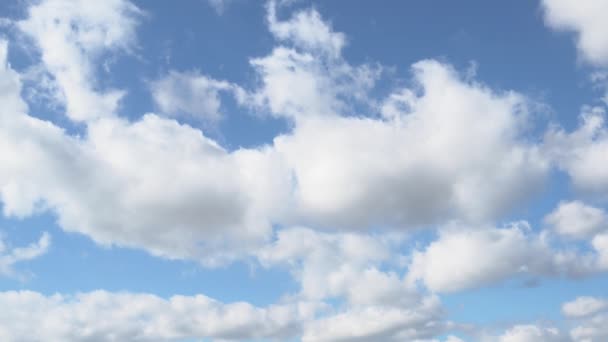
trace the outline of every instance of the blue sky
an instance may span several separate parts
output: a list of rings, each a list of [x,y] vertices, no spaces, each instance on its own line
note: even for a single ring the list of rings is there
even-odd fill
[[[396,1],[311,1],[295,0],[103,1],[41,0],[0,3],[0,306],[0,341],[407,341],[448,342],[605,341],[608,337],[608,167],[608,26],[603,18],[608,6],[604,0],[554,0],[494,2]]]

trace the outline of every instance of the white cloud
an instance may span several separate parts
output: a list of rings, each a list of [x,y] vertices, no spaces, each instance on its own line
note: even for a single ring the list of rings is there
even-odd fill
[[[366,107],[366,93],[371,88],[378,77],[380,69],[367,65],[353,67],[341,59],[330,60],[312,51],[306,51],[300,52],[290,47],[280,46],[274,49],[270,55],[263,57],[251,59],[250,63],[259,76],[260,84],[253,92],[241,98],[241,103],[268,111],[273,115],[279,117],[286,117],[294,120],[307,117],[330,116],[354,110],[352,105],[356,103]]]
[[[592,315],[601,311],[608,309],[608,301],[602,299],[591,297],[579,297],[574,300],[570,302],[564,303],[562,307],[562,311],[565,315],[569,317],[576,318]]]
[[[268,148],[227,152],[196,129],[150,114],[132,123],[118,118],[101,118],[87,126],[87,138],[67,136],[58,126],[26,115],[27,107],[20,98],[20,77],[7,66],[1,72],[3,106],[0,110],[0,133],[3,138],[0,142],[0,153],[3,157],[3,167],[0,171],[0,191],[5,215],[24,217],[42,210],[53,210],[57,215],[59,223],[65,230],[83,233],[100,243],[143,248],[154,254],[172,258],[192,258],[212,264],[231,259],[270,237],[272,216],[280,214],[280,204],[287,201],[279,197],[290,187],[275,152]],[[46,172],[39,172],[40,165],[44,165]]]
[[[608,270],[608,233],[597,234],[591,241],[593,247],[598,255],[598,263],[600,268],[604,270]]]
[[[595,316],[590,319],[584,321],[570,331],[570,335],[574,341],[587,342],[604,341],[608,339],[608,313],[603,313]]]
[[[572,301],[562,304],[562,313],[566,316],[565,325],[571,327],[568,334],[561,329],[541,324],[528,324],[516,325],[508,329],[501,336],[492,336],[482,333],[480,340],[484,342],[534,342],[538,341],[559,342],[588,342],[603,341],[608,339],[608,303],[605,299],[590,297],[579,297]]]
[[[133,124],[120,120],[100,120],[89,127],[87,140],[67,138],[55,127],[28,117],[21,117],[5,127],[3,134],[6,139],[0,146],[5,161],[0,186],[6,215],[26,216],[37,210],[51,209],[57,213],[59,223],[65,230],[83,233],[100,243],[143,248],[157,255],[173,258],[191,258],[213,263],[239,255],[250,247],[263,242],[271,233],[271,220],[284,187],[281,177],[274,177],[281,164],[273,164],[274,153],[268,149],[227,152],[203,136],[198,130],[149,114]],[[39,173],[35,165],[46,165],[46,173]],[[25,134],[29,137],[27,144],[20,143],[19,137]]]
[[[4,341],[169,341],[184,339],[214,338],[220,340],[239,341],[249,339],[284,339],[297,333],[300,320],[306,319],[308,308],[296,305],[274,305],[264,308],[259,308],[243,302],[224,304],[202,295],[190,296],[174,296],[168,299],[164,299],[151,294],[117,293],[98,291],[68,296],[58,295],[46,296],[35,292],[0,292],[0,306],[4,307],[0,314],[0,339]]]
[[[350,311],[312,322],[305,330],[302,340],[306,342],[319,341],[409,341],[434,337],[445,328],[444,323],[441,319],[441,310],[437,299],[429,298],[418,306],[409,308],[369,307]]]
[[[344,300],[344,304],[325,313],[305,325],[302,341],[378,341],[394,341],[411,340],[436,336],[446,330],[448,323],[444,321],[444,313],[437,297],[423,295],[403,281],[399,274],[400,264],[400,257],[396,250],[403,237],[392,235],[371,236],[362,234],[342,233],[322,233],[304,228],[290,228],[279,232],[276,241],[271,245],[261,250],[258,256],[264,266],[286,265],[299,283],[301,287],[300,292],[294,296],[304,301]]]
[[[382,307],[370,307],[344,312],[330,317],[314,318],[321,305],[308,302],[287,302],[259,308],[245,302],[223,303],[203,295],[187,296],[176,295],[166,299],[147,293],[110,292],[100,290],[72,295],[55,294],[48,296],[33,291],[16,291],[0,292],[0,305],[4,308],[0,313],[0,340],[5,341],[115,341],[169,341],[211,338],[218,341],[269,340],[289,340],[300,337],[305,341],[376,341],[380,338],[384,341],[429,341],[446,327],[441,317],[437,299],[429,298],[418,306],[401,309]],[[452,338],[445,341],[459,341]]]
[[[410,109],[393,115],[391,119],[330,115],[300,117],[292,133],[277,137],[274,143],[278,152],[285,156],[288,164],[294,171],[296,184],[295,195],[298,219],[309,224],[334,227],[357,227],[380,226],[407,227],[436,223],[452,218],[475,222],[496,219],[542,186],[548,165],[537,147],[523,139],[527,114],[525,98],[515,92],[497,93],[480,84],[467,82],[451,67],[431,60],[416,63],[413,67],[414,77],[418,87],[397,92],[411,94],[398,100],[406,101],[401,107]],[[395,96],[388,101],[395,102]]]
[[[526,221],[511,223],[502,228],[483,226],[470,226],[453,223],[440,228],[439,237],[420,250],[414,250],[407,278],[408,282],[413,283],[420,281],[430,290],[436,292],[452,292],[494,284],[518,275],[529,277],[560,277],[579,278],[608,270],[608,234],[598,234],[589,241],[589,248],[582,250],[576,246],[558,240],[548,231],[534,233]]]
[[[312,9],[299,11],[292,16],[289,20],[283,21],[278,20],[277,15],[277,5],[275,0],[272,0],[267,3],[267,19],[270,32],[279,40],[292,42],[295,46],[308,50],[325,54],[333,58],[337,58],[341,56],[341,52],[346,43],[346,38],[343,33],[334,31],[330,24],[324,21],[316,10]]]
[[[581,1],[559,0],[543,0],[542,4],[546,24],[553,29],[572,32],[576,34],[577,47],[580,53],[585,60],[597,66],[608,66],[608,24],[604,17],[604,13],[608,12],[608,3],[603,0],[589,0]]]
[[[545,222],[551,225],[556,232],[562,235],[568,236],[580,239],[586,239],[592,237],[597,233],[604,230],[608,230],[608,214],[601,209],[587,205],[579,201],[573,201],[569,202],[560,202],[557,208],[551,213],[545,217]]]
[[[285,37],[303,51],[278,46],[270,55],[253,61],[262,76],[261,88],[249,93],[235,89],[236,96],[243,104],[261,98],[275,115],[288,115],[294,119],[294,131],[277,137],[272,146],[228,152],[197,129],[150,113],[132,123],[109,113],[86,123],[85,137],[68,136],[60,127],[27,115],[27,109],[20,97],[19,76],[6,67],[7,106],[2,109],[2,141],[0,149],[6,161],[1,173],[0,191],[5,215],[23,217],[46,209],[55,212],[62,229],[82,233],[102,244],[136,247],[167,258],[190,258],[214,265],[251,253],[271,236],[272,224],[306,224],[347,229],[386,227],[399,228],[438,223],[455,217],[466,221],[485,221],[499,217],[541,185],[548,167],[534,145],[522,138],[527,116],[527,99],[513,92],[497,93],[480,84],[466,81],[450,67],[435,61],[422,61],[413,66],[416,87],[395,93],[411,92],[411,97],[390,97],[391,101],[404,102],[390,118],[348,116],[352,108],[345,99],[359,99],[367,110],[378,105],[366,95],[378,74],[369,66],[352,67],[338,56],[314,61],[314,44],[304,44],[308,36],[296,29]],[[130,48],[135,22],[126,5],[114,1],[102,17],[75,33],[50,30],[70,44],[77,44],[86,62],[107,49]],[[217,92],[233,86],[197,75],[169,74],[170,84],[205,90],[205,96],[176,97],[172,88],[158,105],[169,111],[189,111],[213,117],[220,105]],[[63,15],[74,15],[74,27],[88,21],[89,9],[76,8],[65,14],[46,1],[30,10],[30,18],[20,24],[26,27]],[[108,24],[123,20],[130,24],[116,32]],[[55,72],[47,58],[43,47],[43,58],[51,73]],[[306,20],[296,25],[320,24],[315,20]],[[45,165],[45,173],[37,172],[39,165]],[[56,60],[73,65],[74,60]],[[302,18],[317,17],[308,12]]]
[[[345,42],[344,34],[334,31],[331,26],[324,22],[318,12],[314,9],[298,11],[285,21],[278,20],[276,16],[276,5],[274,1],[270,1],[267,6],[267,19],[269,29],[279,43],[268,56],[250,59],[250,63],[259,76],[260,84],[254,91],[240,99],[242,103],[269,112],[274,116],[285,117],[296,120],[302,117],[336,115],[354,111],[355,104],[367,109],[371,101],[367,93],[373,86],[381,71],[381,67],[369,65],[352,66],[343,59],[341,52]]]
[[[167,75],[155,81],[150,84],[154,101],[162,113],[168,114],[173,116],[190,115],[198,119],[213,122],[220,120],[222,116],[221,109],[221,101],[220,92],[232,91],[236,89],[234,85],[224,81],[218,81],[196,72],[184,72],[170,71]]]
[[[535,325],[519,325],[511,328],[498,338],[498,342],[535,342],[539,341],[548,342],[553,342],[566,341],[566,339],[558,329],[542,327]]]
[[[450,226],[440,231],[439,238],[428,245],[423,252],[418,251],[414,252],[408,276],[408,280],[412,281],[421,280],[430,290],[440,292],[451,292],[495,283],[519,273],[524,274],[550,274],[554,272],[553,254],[539,238],[530,233],[526,222],[512,224],[504,228],[467,228],[456,225]]]
[[[267,266],[280,265],[287,265],[301,285],[301,294],[304,298],[320,300],[345,296],[351,304],[365,304],[394,303],[408,300],[408,290],[395,273],[385,273],[378,270],[379,265],[394,257],[393,250],[399,239],[383,236],[374,237],[362,234],[342,233],[322,233],[306,228],[290,228],[279,231],[275,241],[258,252],[258,257],[262,264]]]
[[[14,265],[23,261],[31,260],[39,257],[47,253],[51,243],[51,239],[49,234],[45,232],[41,236],[37,242],[31,244],[26,247],[13,247],[8,245],[0,238],[0,275],[12,277],[20,277],[20,274],[14,270]]]
[[[605,110],[595,106],[594,108],[585,108],[581,118],[580,127],[574,131],[569,133],[559,128],[551,129],[545,136],[545,143],[548,153],[555,161],[559,167],[569,174],[574,184],[579,190],[604,196],[608,193],[608,169],[597,165],[608,165],[608,130],[605,124]]]
[[[124,0],[111,0],[93,3],[85,0],[74,1],[62,0],[46,0],[29,7],[28,18],[17,23],[17,27],[32,39],[40,51],[42,62],[49,73],[53,75],[62,92],[53,94],[66,107],[67,115],[74,120],[83,121],[111,115],[116,111],[120,99],[124,93],[114,89],[103,91],[98,90],[96,65],[108,51],[131,51],[135,43],[135,31],[141,11],[134,5]]]
[[[569,333],[574,341],[588,342],[595,341],[603,341],[608,339],[608,302],[606,299],[590,297],[580,297],[570,302],[564,303],[562,310],[565,315],[573,319],[576,319],[574,328]]]

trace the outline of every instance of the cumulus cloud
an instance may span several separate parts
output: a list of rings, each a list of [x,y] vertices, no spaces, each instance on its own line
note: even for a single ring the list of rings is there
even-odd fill
[[[17,27],[24,33],[31,38],[41,55],[41,62],[59,85],[59,91],[52,95],[65,105],[67,114],[72,120],[83,121],[90,120],[114,114],[124,92],[116,89],[101,91],[97,85],[97,72],[96,65],[108,51],[131,51],[135,45],[138,20],[142,13],[136,6],[125,0],[111,0],[93,4],[87,1],[46,0],[29,7],[27,19],[17,22]]]
[[[518,325],[511,328],[498,338],[496,342],[534,342],[538,341],[553,342],[566,342],[567,340],[565,336],[556,328],[547,327],[543,327],[535,325]]]
[[[346,296],[351,304],[395,303],[401,299],[406,300],[407,289],[396,273],[379,272],[378,266],[394,257],[394,251],[399,239],[388,236],[373,237],[364,234],[344,233],[323,233],[307,228],[289,228],[278,232],[275,241],[258,251],[258,258],[264,266],[284,265],[294,273],[294,277],[301,283],[301,294],[306,299],[322,299]]]
[[[245,302],[226,304],[201,295],[191,296],[174,296],[168,299],[164,299],[151,294],[131,293],[117,293],[98,291],[68,296],[58,294],[47,296],[36,292],[26,291],[12,292],[0,292],[0,305],[4,308],[0,314],[0,338],[4,341],[169,341],[189,339],[211,338],[220,340],[239,341],[250,339],[284,339],[293,335],[299,328],[299,321],[306,318],[308,309],[303,306],[275,305],[264,308],[255,307]]]
[[[601,311],[608,309],[608,301],[602,299],[591,297],[580,297],[570,302],[564,303],[562,307],[562,311],[565,315],[569,317],[576,318],[592,315]]]
[[[589,246],[582,250],[564,241],[560,241],[548,231],[534,232],[526,221],[510,223],[501,228],[485,226],[470,226],[453,223],[440,228],[438,238],[430,243],[421,250],[414,250],[406,279],[413,283],[420,281],[431,291],[445,293],[480,287],[497,283],[518,275],[530,277],[560,277],[579,278],[608,270],[608,234],[599,234],[585,241]]]
[[[41,236],[37,242],[31,244],[26,247],[12,247],[0,238],[0,275],[12,277],[18,277],[22,276],[18,272],[14,270],[14,265],[21,262],[31,260],[39,257],[47,253],[51,243],[51,239],[49,234],[45,232]]]
[[[302,341],[374,341],[378,340],[389,341],[413,340],[434,337],[446,330],[450,323],[444,319],[444,314],[439,298],[422,294],[405,282],[399,273],[400,266],[399,255],[396,250],[404,237],[392,235],[369,236],[364,234],[344,233],[323,233],[305,228],[291,228],[280,231],[275,241],[260,251],[258,257],[264,266],[281,266],[288,267],[302,288],[294,297],[304,301],[344,300],[344,305],[339,308],[330,309],[315,319],[305,325]]]
[[[269,55],[251,59],[250,63],[258,75],[260,81],[256,88],[240,99],[243,104],[257,108],[276,116],[297,120],[304,117],[336,115],[354,111],[354,104],[368,108],[371,100],[367,94],[379,76],[382,68],[378,66],[365,64],[357,66],[350,65],[341,55],[345,40],[343,33],[334,31],[331,26],[322,20],[319,13],[314,9],[298,11],[287,20],[281,21],[276,16],[276,5],[274,1],[270,1],[267,6],[267,19],[269,29],[279,44]]]
[[[586,239],[592,237],[597,233],[604,230],[608,230],[608,214],[601,209],[587,205],[580,201],[573,201],[569,202],[561,202],[555,210],[545,217],[545,222],[551,225],[555,231],[559,234],[580,239]]]
[[[407,109],[389,119],[332,115],[300,118],[292,133],[275,138],[276,150],[283,154],[294,173],[296,182],[295,197],[300,217],[317,225],[344,227],[381,226],[406,227],[435,223],[452,218],[478,222],[498,217],[531,194],[542,185],[548,166],[537,146],[522,138],[527,114],[525,98],[516,93],[497,93],[479,84],[467,82],[450,66],[431,60],[415,63],[413,71],[418,88],[399,91],[410,95],[401,107]]]
[[[20,96],[20,77],[8,67],[4,67],[7,106],[2,107],[3,139],[0,149],[6,158],[0,186],[5,215],[24,217],[47,209],[55,212],[63,229],[85,234],[101,244],[137,247],[168,258],[192,258],[212,265],[249,254],[270,238],[273,224],[312,224],[318,227],[356,229],[381,227],[402,228],[433,224],[454,218],[474,222],[490,220],[499,217],[542,185],[548,166],[537,146],[523,138],[529,113],[526,98],[514,92],[499,92],[465,79],[450,66],[429,59],[413,65],[415,87],[398,90],[386,100],[390,116],[353,116],[345,96],[367,102],[366,111],[376,106],[367,93],[378,75],[371,66],[350,66],[340,55],[315,59],[316,50],[327,43],[308,34],[301,25],[321,25],[326,35],[339,37],[313,10],[302,12],[285,21],[270,20],[271,32],[291,47],[278,46],[270,55],[251,61],[262,79],[259,87],[249,91],[196,74],[171,72],[151,85],[160,109],[168,114],[186,112],[207,118],[217,118],[220,106],[218,92],[232,89],[240,103],[267,106],[273,114],[290,116],[294,123],[293,131],[276,137],[271,145],[228,152],[196,128],[150,113],[132,122],[118,117],[108,108],[86,105],[109,113],[87,118],[85,136],[69,136],[57,125],[31,117]],[[49,59],[44,54],[53,52],[42,43],[47,32],[36,25],[53,25],[54,19],[69,20],[71,30],[48,28],[62,43],[75,45],[87,71],[94,58],[108,49],[130,49],[138,10],[115,0],[88,26],[90,8],[75,7],[66,13],[59,11],[66,4],[54,0],[31,7],[29,17],[18,25],[40,40],[43,61],[51,73],[81,73],[52,63],[78,64],[68,58]],[[46,165],[46,173],[36,172],[36,165]],[[115,29],[110,23],[124,23],[125,28]],[[71,94],[71,88],[59,82],[63,91]],[[79,87],[99,95],[95,87]]]
[[[224,81],[218,81],[196,72],[186,72],[170,71],[167,75],[155,81],[150,84],[154,101],[162,113],[168,114],[173,116],[190,115],[197,119],[213,122],[220,120],[222,116],[221,109],[221,92],[239,90],[236,86]]]
[[[555,127],[547,132],[545,136],[545,142],[547,153],[557,163],[558,167],[568,173],[574,184],[579,190],[598,195],[604,197],[608,192],[608,169],[597,165],[608,165],[608,129],[605,124],[605,109],[598,107],[586,107],[582,113],[580,126],[572,132],[567,132],[560,128]]]
[[[280,163],[271,162],[275,153],[267,148],[228,152],[194,128],[151,114],[133,122],[114,117],[101,118],[88,124],[86,137],[68,136],[60,127],[27,115],[27,107],[19,96],[21,87],[19,76],[3,61],[2,77],[4,105],[0,112],[2,140],[0,146],[4,160],[0,176],[0,190],[5,215],[24,217],[43,210],[54,210],[57,214],[59,223],[65,230],[83,233],[102,243],[144,248],[156,255],[174,258],[192,258],[212,263],[239,255],[250,246],[264,241],[271,232],[270,216],[278,210],[276,203],[284,202],[277,198],[288,185],[281,183]],[[39,172],[39,165],[45,165],[45,172]]]
[[[608,24],[604,19],[604,13],[608,12],[608,3],[602,0],[590,0],[574,2],[567,0],[543,0],[542,4],[546,24],[550,27],[557,30],[572,32],[576,35],[576,39],[577,47],[580,53],[585,60],[597,66],[608,66]]]
[[[564,328],[561,329],[554,326],[539,323],[537,324],[523,324],[512,326],[500,335],[494,336],[483,333],[480,334],[480,340],[484,342],[527,342],[538,341],[561,342],[589,342],[602,341],[608,338],[608,329],[605,328],[608,321],[608,301],[602,298],[588,297],[579,297],[562,305],[562,312],[565,317],[565,325],[570,327],[569,331]]]
[[[340,32],[336,32],[327,22],[323,20],[318,12],[313,9],[299,11],[287,21],[280,21],[277,17],[277,5],[275,0],[270,0],[267,5],[267,19],[270,32],[279,40],[287,40],[293,43],[298,47],[329,55],[331,57],[336,58],[341,56],[341,52],[346,43],[346,38],[344,34]]]
[[[441,311],[437,300],[429,298],[419,306],[411,308],[369,307],[350,311],[312,322],[305,331],[302,340],[306,342],[315,341],[415,341],[433,337],[446,328],[441,320]]]
[[[576,319],[574,328],[571,329],[570,334],[574,341],[600,341],[608,339],[608,301],[602,298],[586,297],[579,297],[572,301],[563,304],[562,311],[564,314],[572,319]]]
[[[416,251],[413,255],[408,278],[411,281],[421,280],[431,291],[450,292],[477,287],[497,282],[519,273],[524,274],[529,272],[539,274],[552,273],[554,265],[551,252],[542,241],[531,234],[529,226],[524,222],[512,224],[504,228],[494,228],[488,227],[470,228],[453,225],[440,231],[438,239],[430,243],[424,251]]]

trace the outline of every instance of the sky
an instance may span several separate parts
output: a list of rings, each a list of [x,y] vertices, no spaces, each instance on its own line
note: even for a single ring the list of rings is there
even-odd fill
[[[0,308],[0,341],[254,341],[599,342],[608,340],[608,122],[608,4],[605,0],[413,1],[197,0],[177,1],[145,0],[16,0],[0,2]]]

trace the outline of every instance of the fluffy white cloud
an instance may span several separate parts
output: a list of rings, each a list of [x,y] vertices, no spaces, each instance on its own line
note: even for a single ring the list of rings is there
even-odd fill
[[[55,79],[61,91],[53,95],[66,106],[66,113],[71,119],[81,121],[112,115],[117,108],[118,102],[123,95],[122,91],[117,90],[99,91],[96,84],[97,72],[96,65],[108,51],[131,51],[135,43],[135,31],[141,11],[134,5],[125,0],[111,0],[92,4],[85,0],[72,1],[66,0],[46,0],[29,7],[28,18],[17,23],[18,27],[35,42],[41,53],[41,60],[47,70]]]
[[[599,268],[606,270],[608,270],[608,233],[597,234],[592,240],[591,243],[598,255],[598,260]]]
[[[543,0],[542,4],[544,11],[545,22],[550,27],[558,30],[574,32],[577,36],[577,47],[583,58],[593,64],[600,66],[608,66],[608,24],[604,19],[604,13],[608,12],[608,3],[602,0],[587,0],[574,2],[567,0]]]
[[[608,301],[602,299],[591,297],[580,297],[570,302],[564,303],[562,307],[562,311],[566,316],[575,318],[589,316],[604,310],[608,310]]]
[[[414,252],[408,276],[409,281],[421,280],[431,291],[449,292],[482,286],[503,280],[518,273],[546,274],[554,272],[553,254],[541,240],[530,233],[530,227],[524,222],[512,224],[504,228],[491,228],[487,227],[473,228],[467,228],[456,225],[449,226],[440,231],[438,239],[430,243],[422,252],[418,251]]]
[[[26,247],[12,247],[0,238],[0,275],[15,277],[22,277],[19,273],[14,270],[14,265],[17,263],[34,259],[46,254],[51,243],[51,239],[49,234],[45,232],[41,236],[37,242],[31,244]]]
[[[150,113],[132,122],[112,115],[112,110],[90,104],[86,106],[109,111],[86,123],[85,137],[68,136],[60,127],[27,115],[27,109],[20,97],[19,76],[9,68],[4,68],[7,105],[2,108],[2,141],[0,149],[7,161],[0,173],[0,188],[5,214],[23,217],[42,210],[54,210],[63,229],[86,234],[99,243],[143,248],[156,255],[172,258],[193,258],[213,265],[251,252],[270,237],[272,224],[313,224],[324,227],[352,228],[385,227],[400,228],[437,223],[453,218],[469,221],[491,220],[507,211],[541,185],[548,166],[536,147],[522,139],[527,113],[525,97],[512,92],[496,93],[482,85],[467,81],[450,67],[435,61],[422,61],[413,66],[416,87],[396,92],[383,108],[393,108],[390,117],[353,117],[346,98],[366,100],[366,110],[376,106],[366,95],[378,73],[368,66],[352,67],[339,56],[315,58],[316,43],[300,25],[325,25],[312,10],[284,22],[274,21],[277,37],[291,43],[294,47],[277,47],[269,56],[251,61],[262,77],[260,88],[248,93],[235,86],[196,75],[173,73],[153,85],[160,108],[171,113],[186,111],[213,118],[219,107],[218,91],[232,89],[241,103],[268,106],[273,114],[293,117],[293,131],[276,138],[271,146],[229,152],[192,127]],[[65,3],[44,2],[30,9],[30,18],[19,24],[25,32],[60,15],[67,16],[74,31],[48,29],[64,43],[78,46],[86,65],[106,49],[128,49],[132,44],[136,10],[120,2],[112,2],[104,14],[87,26],[89,10],[76,6],[65,14],[59,11]],[[54,66],[44,54],[53,52],[42,45],[43,60],[52,74]],[[125,28],[116,31],[108,25],[125,21]],[[77,65],[73,60],[59,58],[56,62]],[[322,31],[333,37],[335,33],[326,25]],[[45,165],[45,173],[37,172],[37,165]],[[65,93],[71,89],[59,82]]]
[[[299,11],[287,21],[280,21],[277,17],[277,5],[275,0],[270,0],[267,5],[267,19],[270,32],[278,39],[283,41],[287,40],[293,43],[298,47],[309,50],[326,54],[333,58],[337,58],[341,56],[341,52],[346,42],[346,38],[343,33],[334,31],[332,27],[322,19],[319,13],[313,9]]]
[[[240,341],[248,339],[283,339],[294,335],[299,329],[299,322],[307,318],[310,310],[304,306],[292,305],[275,305],[264,308],[259,308],[243,302],[224,304],[202,295],[192,296],[175,296],[165,299],[150,294],[116,293],[98,291],[70,296],[58,295],[46,296],[35,292],[0,292],[0,305],[4,308],[0,313],[0,339],[4,341],[89,341],[171,341],[187,339],[213,338],[220,340]]]
[[[352,66],[343,59],[341,52],[345,41],[344,34],[335,31],[321,19],[320,14],[314,9],[298,11],[286,21],[279,21],[276,16],[276,5],[274,1],[270,1],[267,6],[267,17],[269,30],[280,43],[268,56],[251,59],[250,63],[259,76],[260,84],[247,96],[242,96],[241,103],[270,112],[273,116],[287,117],[295,121],[303,117],[336,115],[355,111],[354,104],[369,107],[368,91],[373,86],[381,71],[380,67],[368,65]]]
[[[590,297],[579,297],[572,301],[562,304],[562,312],[566,317],[566,325],[571,327],[569,334],[558,328],[537,324],[516,325],[508,329],[500,336],[491,336],[482,333],[480,340],[486,342],[530,342],[534,341],[565,342],[588,342],[603,341],[608,338],[608,303],[605,299]]]
[[[156,104],[163,113],[175,116],[185,115],[190,115],[198,119],[214,122],[221,118],[221,101],[220,92],[237,90],[236,86],[224,81],[218,81],[196,72],[184,72],[170,71],[167,75],[155,81],[150,84],[154,100]]]
[[[545,142],[548,154],[555,160],[559,167],[568,173],[576,187],[584,191],[597,194],[603,197],[608,196],[608,169],[597,166],[602,165],[608,165],[608,129],[605,124],[605,110],[598,107],[586,108],[581,116],[581,123],[579,128],[569,133],[559,128],[551,129],[545,136]]]
[[[0,313],[0,338],[4,341],[88,341],[169,341],[211,338],[218,341],[269,340],[289,340],[300,337],[305,341],[378,341],[438,341],[432,338],[445,328],[445,323],[441,321],[438,301],[430,297],[419,306],[401,310],[384,307],[368,307],[318,319],[314,318],[320,304],[305,302],[289,302],[257,308],[246,302],[223,303],[202,295],[188,296],[175,296],[165,299],[152,294],[100,291],[67,295],[56,294],[48,296],[36,292],[26,291],[0,292],[0,304],[4,309]],[[450,338],[445,341],[459,341]]]
[[[566,337],[564,337],[558,329],[541,327],[536,325],[519,325],[511,328],[498,338],[497,342],[535,342],[539,341],[550,342],[554,342],[567,341]]]
[[[413,252],[407,279],[411,284],[420,281],[429,289],[436,292],[451,292],[493,284],[517,275],[536,277],[551,276],[561,276],[576,278],[608,270],[608,234],[598,234],[588,241],[590,247],[583,250],[562,241],[556,241],[555,236],[546,231],[534,234],[526,221],[511,223],[502,228],[483,226],[470,226],[453,223],[440,229],[438,238],[423,249]]]
[[[264,266],[283,265],[288,266],[302,286],[301,295],[308,299],[318,299],[333,298],[345,296],[351,304],[395,303],[401,300],[406,301],[408,290],[397,274],[381,272],[377,269],[379,265],[395,257],[393,250],[399,239],[383,236],[374,237],[362,234],[340,233],[322,233],[306,228],[291,228],[279,231],[275,241],[258,252],[258,257]]]
[[[608,230],[608,214],[601,209],[587,205],[579,201],[573,201],[569,202],[561,202],[555,210],[545,217],[545,222],[551,225],[558,234],[569,236],[580,239],[586,239],[592,237],[597,233],[604,230]]]
[[[231,258],[270,237],[272,216],[280,211],[276,203],[286,202],[279,197],[289,186],[274,151],[268,148],[227,152],[196,129],[149,113],[135,123],[114,117],[102,118],[88,124],[86,137],[67,136],[60,127],[27,115],[27,107],[19,97],[20,89],[19,76],[4,63],[1,71],[4,105],[0,110],[0,153],[3,157],[3,167],[0,171],[0,193],[2,197],[4,214],[21,217],[43,210],[55,210],[61,226],[66,230],[84,233],[101,243],[143,248],[157,255],[174,258],[192,258],[212,263]],[[39,172],[40,165],[44,165],[46,172]]]
[[[589,319],[582,322],[577,326],[570,331],[570,334],[573,340],[579,342],[588,342],[603,341],[608,339],[608,313],[602,313],[604,314],[596,315]]]
[[[270,55],[250,60],[251,65],[256,71],[261,82],[254,91],[240,99],[242,103],[257,108],[266,109],[273,115],[279,117],[285,117],[295,120],[306,117],[330,116],[354,110],[352,103],[363,103],[367,92],[374,84],[379,74],[380,69],[367,65],[353,67],[341,59],[329,59],[312,51],[305,50],[301,52],[291,47],[279,46],[274,49]]]
[[[286,265],[302,286],[296,297],[304,301],[344,300],[344,305],[324,313],[315,320],[307,323],[304,329],[303,341],[374,341],[378,340],[389,341],[411,340],[434,337],[446,330],[448,325],[444,318],[443,310],[437,297],[423,295],[405,282],[399,274],[400,264],[399,255],[396,251],[403,237],[392,235],[373,236],[348,233],[322,233],[304,228],[291,228],[279,232],[276,241],[271,245],[261,250],[258,257],[265,266]]]
[[[412,68],[418,88],[400,91],[410,96],[400,97],[402,111],[388,119],[331,115],[300,117],[292,133],[275,138],[276,149],[285,156],[288,164],[293,169],[297,186],[295,193],[299,219],[311,224],[326,226],[366,227],[371,225],[399,227],[433,223],[452,218],[473,221],[491,220],[509,210],[514,204],[523,200],[542,184],[548,165],[536,146],[525,141],[522,137],[527,116],[526,101],[521,95],[514,93],[496,93],[484,86],[466,81],[451,67],[431,60],[416,63]]]
[[[320,341],[412,341],[434,337],[445,328],[444,323],[441,319],[441,312],[439,302],[433,298],[428,298],[419,306],[407,308],[375,307],[367,307],[349,311],[332,316],[328,318],[317,320],[308,325],[301,340],[307,342]]]
[[[575,326],[569,333],[574,341],[588,342],[595,341],[602,341],[608,339],[608,302],[606,299],[590,297],[580,297],[570,302],[564,303],[562,310],[565,315],[569,317],[577,320]]]

